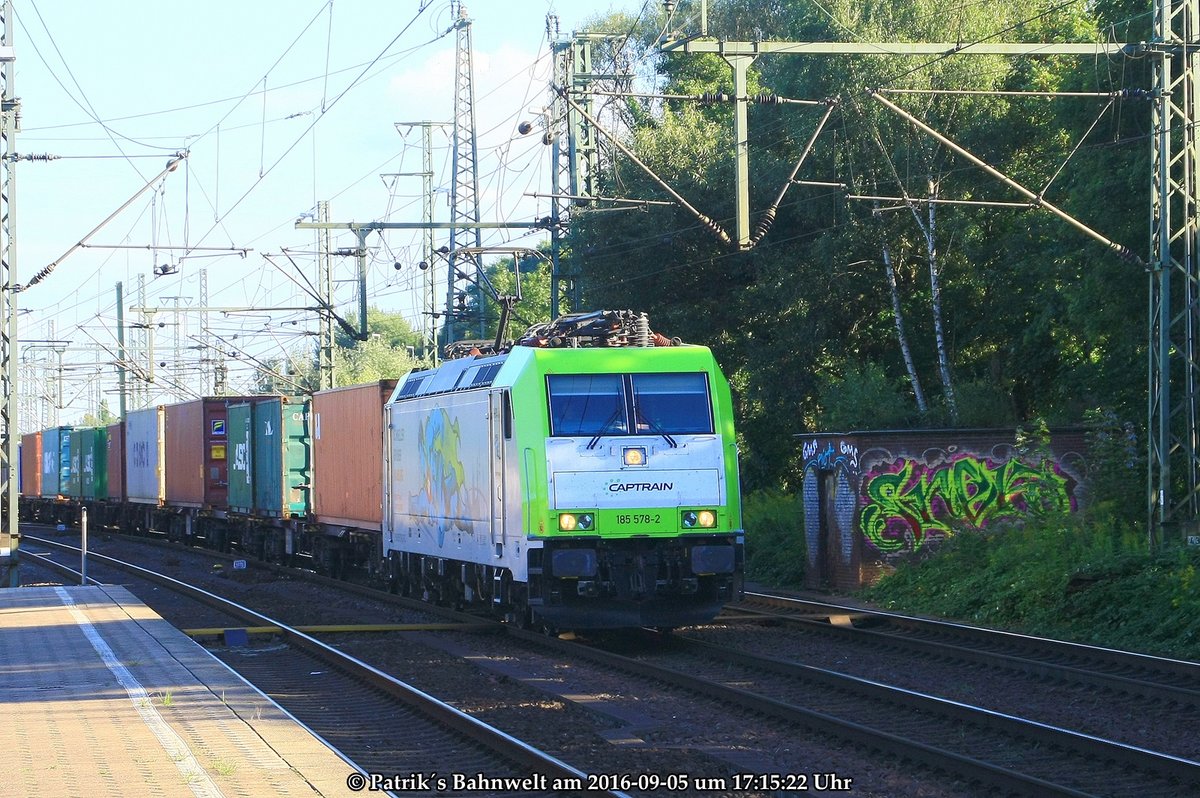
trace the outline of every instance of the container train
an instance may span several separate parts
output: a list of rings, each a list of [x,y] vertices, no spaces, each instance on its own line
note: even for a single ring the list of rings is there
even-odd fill
[[[512,346],[459,345],[460,357],[390,380],[323,391],[304,398],[269,396],[211,397],[130,411],[121,422],[100,428],[57,427],[21,437],[21,512],[29,520],[72,524],[86,506],[90,522],[290,563],[338,576],[365,573],[400,593],[460,607],[487,607],[511,620],[562,629],[671,626],[707,621],[741,593],[744,543],[730,387],[709,350],[651,333],[644,315],[624,311],[569,315],[532,329]]]

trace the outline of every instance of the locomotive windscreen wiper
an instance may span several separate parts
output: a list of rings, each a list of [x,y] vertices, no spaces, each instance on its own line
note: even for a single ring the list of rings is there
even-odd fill
[[[600,429],[590,440],[586,448],[591,451],[603,436],[609,434],[610,430],[619,419],[623,419],[625,407],[619,405]]]
[[[662,436],[671,448],[677,448],[678,444],[672,436],[666,432],[660,424],[655,421],[648,418],[643,412],[637,400],[641,396],[635,393],[635,423],[643,424],[652,431]]]

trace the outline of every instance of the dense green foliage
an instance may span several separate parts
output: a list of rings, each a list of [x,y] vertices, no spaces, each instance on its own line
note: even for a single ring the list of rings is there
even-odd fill
[[[847,427],[1008,426],[1042,416],[1052,424],[1081,423],[1086,409],[1105,406],[1120,424],[1144,416],[1147,283],[1145,273],[1046,211],[960,203],[1021,200],[1019,195],[883,105],[885,98],[1101,234],[1141,254],[1147,247],[1150,106],[1142,97],[1105,94],[1151,86],[1146,59],[1111,63],[1061,56],[1033,58],[761,55],[749,69],[749,93],[834,102],[835,109],[796,176],[825,186],[786,183],[827,106],[748,105],[751,221],[766,231],[747,251],[723,244],[704,221],[675,202],[619,211],[603,203],[573,209],[565,269],[581,278],[584,308],[624,307],[647,311],[656,330],[713,348],[737,391],[744,478],[749,489],[799,488],[797,433]],[[940,41],[1095,41],[1116,37],[1145,38],[1148,6],[1120,1],[1051,6],[1029,0],[976,5],[933,0],[834,0],[820,5],[792,0],[715,0],[709,3],[709,35],[725,40]],[[596,115],[662,181],[727,232],[734,232],[733,104],[598,95]],[[595,74],[617,72],[630,63],[663,95],[733,91],[731,66],[715,54],[653,54],[662,19],[599,19],[595,28],[620,34],[597,52]],[[674,199],[660,184],[601,135],[600,195],[660,201]],[[891,93],[887,90],[1098,92],[1097,96],[1070,98],[1005,94]],[[681,4],[675,23],[687,29],[690,4]],[[785,188],[773,224],[763,215]],[[884,263],[892,264],[893,292]]]
[[[743,496],[743,525],[745,529],[746,579],[772,586],[785,587],[799,587],[802,583],[806,559],[805,540],[803,528],[803,504],[797,497],[770,491],[759,491]]]
[[[384,312],[372,307],[367,312],[368,340],[356,340],[344,326],[335,329],[333,359],[335,386],[344,386],[398,377],[422,364],[414,354],[420,343],[420,334],[412,330],[401,314]],[[318,355],[315,345],[294,349],[285,357],[258,363],[259,375],[253,387],[254,393],[272,393],[288,395],[313,392],[319,388]],[[346,326],[357,331],[358,319],[352,314],[346,321]]]
[[[1124,531],[1127,527],[1106,517],[1074,516],[1034,518],[1022,525],[983,533],[959,533],[930,558],[901,567],[863,595],[868,599],[896,610],[937,615],[1010,630],[1191,659],[1200,659],[1200,591],[1196,588],[1200,549],[1174,549],[1150,555],[1143,540]]]
[[[106,399],[101,399],[97,413],[94,414],[90,412],[84,414],[79,424],[86,427],[91,427],[106,426],[119,420],[119,417],[113,413]]]
[[[499,259],[496,263],[484,267],[482,278],[473,278],[470,290],[463,295],[462,310],[457,312],[448,326],[454,341],[484,339],[494,341],[499,325],[501,313],[497,297],[519,298],[511,312],[503,338],[508,341],[517,338],[532,325],[550,320],[551,261],[547,242],[539,249]]]

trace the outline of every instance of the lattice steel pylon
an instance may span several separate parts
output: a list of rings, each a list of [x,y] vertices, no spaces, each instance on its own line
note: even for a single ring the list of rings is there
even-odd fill
[[[1151,546],[1163,541],[1167,535],[1183,534],[1190,543],[1200,543],[1200,443],[1198,425],[1200,369],[1197,335],[1200,325],[1200,271],[1197,264],[1200,203],[1197,182],[1198,141],[1196,127],[1200,0],[1156,0],[1150,50],[1155,59],[1152,161],[1152,213],[1149,282],[1148,479],[1149,535]]]
[[[19,530],[18,525],[18,484],[17,363],[18,359],[15,245],[16,134],[19,129],[19,101],[15,95],[12,39],[14,18],[11,0],[6,0],[1,8],[3,39],[0,43],[0,160],[2,171],[0,182],[0,306],[3,318],[0,333],[0,504],[0,587],[17,587],[20,583],[18,567]]]
[[[451,222],[461,224],[451,227],[448,251],[449,273],[447,283],[446,323],[444,344],[451,342],[453,332],[453,310],[458,270],[458,250],[470,248],[477,250],[482,246],[478,192],[478,162],[473,71],[471,21],[464,5],[455,2],[456,58],[453,131],[454,149],[452,160],[453,176],[450,199]],[[474,262],[475,271],[474,280],[479,282],[482,259],[477,252],[461,259]],[[483,309],[480,301],[480,336],[483,336]]]
[[[570,42],[560,41],[557,16],[547,14],[547,36],[553,55],[553,78],[548,90],[550,95],[545,115],[545,136],[549,138],[551,150],[551,212],[550,216],[551,252],[550,321],[560,316],[562,271],[561,258],[562,226],[568,215],[568,205],[562,194],[570,173],[570,144],[573,140],[566,118],[566,103],[557,88],[568,85],[571,75],[571,57]],[[565,140],[569,146],[564,149],[562,144]]]

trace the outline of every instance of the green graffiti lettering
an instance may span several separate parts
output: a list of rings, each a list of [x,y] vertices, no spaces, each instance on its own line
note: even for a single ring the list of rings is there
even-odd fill
[[[1069,511],[1072,507],[1072,481],[1050,460],[1029,464],[1016,459],[998,462],[962,454],[954,461],[930,467],[916,461],[902,459],[866,472],[863,477],[860,522],[864,536],[881,552],[918,551],[932,534],[952,535],[956,526],[982,528],[1001,520],[1015,518],[1033,508]]]

